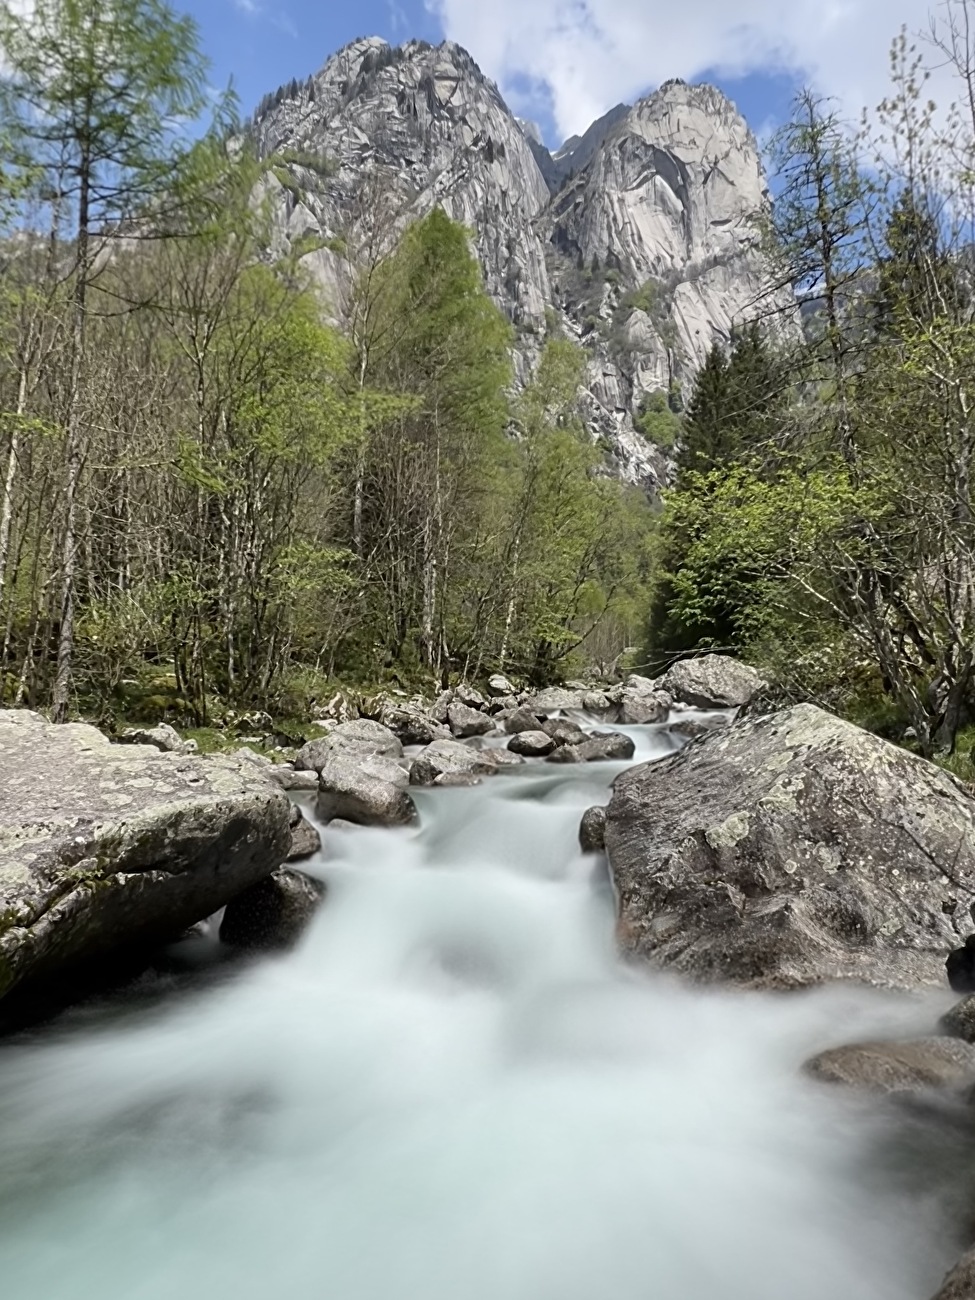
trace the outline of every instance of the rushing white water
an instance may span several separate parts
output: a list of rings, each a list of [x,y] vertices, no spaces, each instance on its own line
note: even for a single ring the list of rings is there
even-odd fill
[[[915,1165],[937,1160],[870,1107],[801,1079],[796,1068],[807,1053],[855,1035],[927,1028],[938,1006],[852,991],[778,998],[695,992],[621,967],[614,955],[612,897],[602,862],[579,856],[575,838],[582,810],[606,799],[616,765],[552,769],[539,763],[469,789],[420,792],[419,830],[326,832],[327,855],[309,868],[328,880],[328,901],[296,953],[251,965],[168,999],[87,1010],[0,1047],[0,1295],[9,1300],[722,1300],[927,1300],[948,1261],[938,1175],[915,1177]],[[637,728],[644,757],[673,747],[665,732]]]

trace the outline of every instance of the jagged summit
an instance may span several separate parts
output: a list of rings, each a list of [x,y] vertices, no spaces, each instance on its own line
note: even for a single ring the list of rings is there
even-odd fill
[[[619,104],[552,154],[535,127],[515,117],[496,86],[461,45],[413,40],[396,47],[375,36],[358,38],[331,56],[315,75],[264,97],[251,126],[259,150],[278,159],[266,183],[278,214],[274,236],[281,246],[307,246],[306,257],[340,314],[347,269],[343,249],[365,176],[378,178],[409,220],[439,206],[471,229],[489,291],[516,327],[518,374],[526,374],[545,336],[553,330],[580,340],[588,351],[588,416],[591,429],[612,451],[626,476],[650,484],[667,470],[664,458],[635,431],[632,420],[646,394],[688,383],[715,339],[724,339],[760,295],[769,277],[755,235],[755,218],[767,202],[766,182],[754,136],[732,103],[715,87],[670,81],[632,106]]]

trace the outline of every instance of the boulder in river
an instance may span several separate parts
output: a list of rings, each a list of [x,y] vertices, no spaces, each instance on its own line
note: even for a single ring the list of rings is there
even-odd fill
[[[619,722],[625,725],[636,725],[657,723],[666,720],[673,703],[672,697],[662,689],[658,683],[636,674],[630,674],[619,694]]]
[[[231,755],[196,756],[167,753],[150,746],[115,745],[93,727],[82,724],[52,725],[33,712],[0,710],[0,997],[22,982],[56,980],[73,965],[167,941],[225,905],[229,899],[278,868],[290,846],[290,804],[284,792],[260,768]]]
[[[941,1032],[949,1036],[962,1039],[970,1043],[975,1043],[975,996],[967,996],[957,1003],[940,1019],[938,1027]]]
[[[568,719],[551,719],[542,724],[541,731],[553,739],[556,745],[577,744],[584,742],[588,735],[580,726]]]
[[[525,700],[525,706],[534,714],[541,717],[547,717],[559,712],[584,709],[587,690],[558,687],[548,687]]]
[[[432,786],[439,776],[466,774],[475,776],[493,773],[497,766],[491,755],[491,751],[480,751],[459,741],[436,741],[420,752],[411,765],[409,777],[411,784],[418,786]]]
[[[523,706],[515,710],[511,715],[504,719],[503,725],[506,733],[512,735],[530,731],[538,731],[542,729],[542,720],[528,708]]]
[[[337,818],[368,826],[404,826],[416,820],[417,814],[415,806],[407,791],[409,773],[392,758],[352,753],[339,753],[331,756],[321,770],[316,812],[324,823]]]
[[[683,705],[705,709],[736,708],[748,704],[767,684],[756,670],[727,656],[718,654],[707,654],[677,662],[655,683]]]
[[[291,841],[286,861],[290,863],[307,859],[321,851],[321,838],[318,831],[303,815],[299,807],[295,804],[292,809],[291,820]]]
[[[580,847],[584,853],[602,853],[605,849],[605,836],[606,810],[604,806],[594,806],[585,812],[580,823],[579,836]]]
[[[897,988],[941,983],[945,952],[956,944],[975,892],[975,803],[961,783],[941,769],[809,704],[738,722],[661,761],[632,768],[617,779],[607,813],[607,851],[619,901],[621,942],[633,955],[700,980],[720,980],[755,987],[796,987],[844,977]]]
[[[486,734],[495,729],[495,723],[491,717],[466,704],[456,700],[448,706],[448,722],[451,734],[455,737],[463,739]]]
[[[975,1045],[952,1037],[935,1037],[901,1042],[872,1042],[842,1046],[819,1053],[804,1065],[805,1072],[820,1081],[843,1085],[856,1090],[885,1093],[921,1093],[933,1090],[958,1090],[975,1083]]]
[[[325,893],[325,885],[301,872],[282,867],[250,887],[228,903],[221,924],[219,934],[221,942],[238,949],[263,951],[290,948],[298,941],[320,905]]]
[[[941,1288],[932,1300],[972,1300],[975,1295],[975,1248],[966,1254],[944,1280]]]
[[[584,742],[573,745],[565,745],[556,749],[548,756],[546,761],[554,763],[582,763],[598,761],[620,761],[632,758],[635,751],[635,745],[632,739],[623,733],[615,732],[595,732]]]
[[[516,689],[510,681],[502,674],[495,674],[488,681],[488,690],[491,697],[512,697],[516,695]]]
[[[289,791],[312,791],[317,790],[319,782],[318,773],[312,769],[302,770],[296,770],[288,765],[282,764],[273,766],[270,772],[271,778],[283,789]]]
[[[299,770],[312,770],[320,773],[325,764],[336,754],[371,755],[399,758],[403,756],[403,744],[389,728],[374,720],[363,718],[338,724],[323,738],[308,742],[299,751],[294,761],[294,769]]]
[[[521,732],[513,736],[508,743],[508,751],[526,757],[542,758],[554,751],[556,747],[556,740],[541,730]]]

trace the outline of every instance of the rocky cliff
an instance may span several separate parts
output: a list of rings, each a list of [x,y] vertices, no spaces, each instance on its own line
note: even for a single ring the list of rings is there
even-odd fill
[[[260,152],[278,157],[267,179],[279,244],[301,248],[341,317],[349,249],[358,214],[373,207],[378,192],[401,224],[439,205],[473,230],[488,289],[516,327],[519,373],[526,375],[545,335],[554,330],[579,339],[589,351],[587,410],[590,427],[627,477],[651,486],[666,474],[666,458],[634,429],[633,418],[647,394],[685,389],[713,342],[751,314],[767,286],[756,221],[768,198],[756,140],[733,105],[715,88],[671,82],[631,108],[621,104],[552,155],[529,124],[519,121],[467,52],[450,41],[436,47],[415,40],[395,49],[378,38],[364,38],[333,55],[316,75],[267,95],[254,116],[254,130]]]

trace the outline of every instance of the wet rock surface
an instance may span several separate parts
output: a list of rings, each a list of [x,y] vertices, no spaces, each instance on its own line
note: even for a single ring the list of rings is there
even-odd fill
[[[806,1062],[804,1069],[808,1075],[823,1082],[842,1085],[861,1091],[885,1093],[921,1093],[933,1090],[960,1090],[975,1082],[975,1045],[951,1037],[935,1037],[904,1042],[875,1042],[842,1046],[822,1052]]]
[[[621,943],[636,957],[694,978],[761,987],[792,987],[849,977],[885,986],[910,988],[943,982],[944,956],[966,928],[975,885],[975,804],[965,788],[946,772],[814,707],[805,704],[760,719],[742,721],[697,741],[669,759],[628,769],[617,781],[607,813],[606,844],[619,901]]]
[[[232,900],[226,907],[219,933],[221,942],[238,949],[254,951],[285,950],[295,945],[310,922],[325,896],[325,884],[301,872],[282,867],[255,884]]]
[[[315,814],[324,822],[337,818],[368,826],[400,826],[409,824],[416,820],[416,809],[407,791],[409,772],[394,759],[381,756],[347,752],[332,755],[322,767]]]
[[[249,763],[234,755],[204,757],[164,752],[146,745],[113,745],[95,728],[82,724],[55,726],[27,711],[0,711],[0,997],[23,982],[56,978],[75,964],[99,959],[118,950],[166,941],[221,908],[228,900],[278,867],[290,846],[290,805],[284,792],[269,780],[266,766]]]

